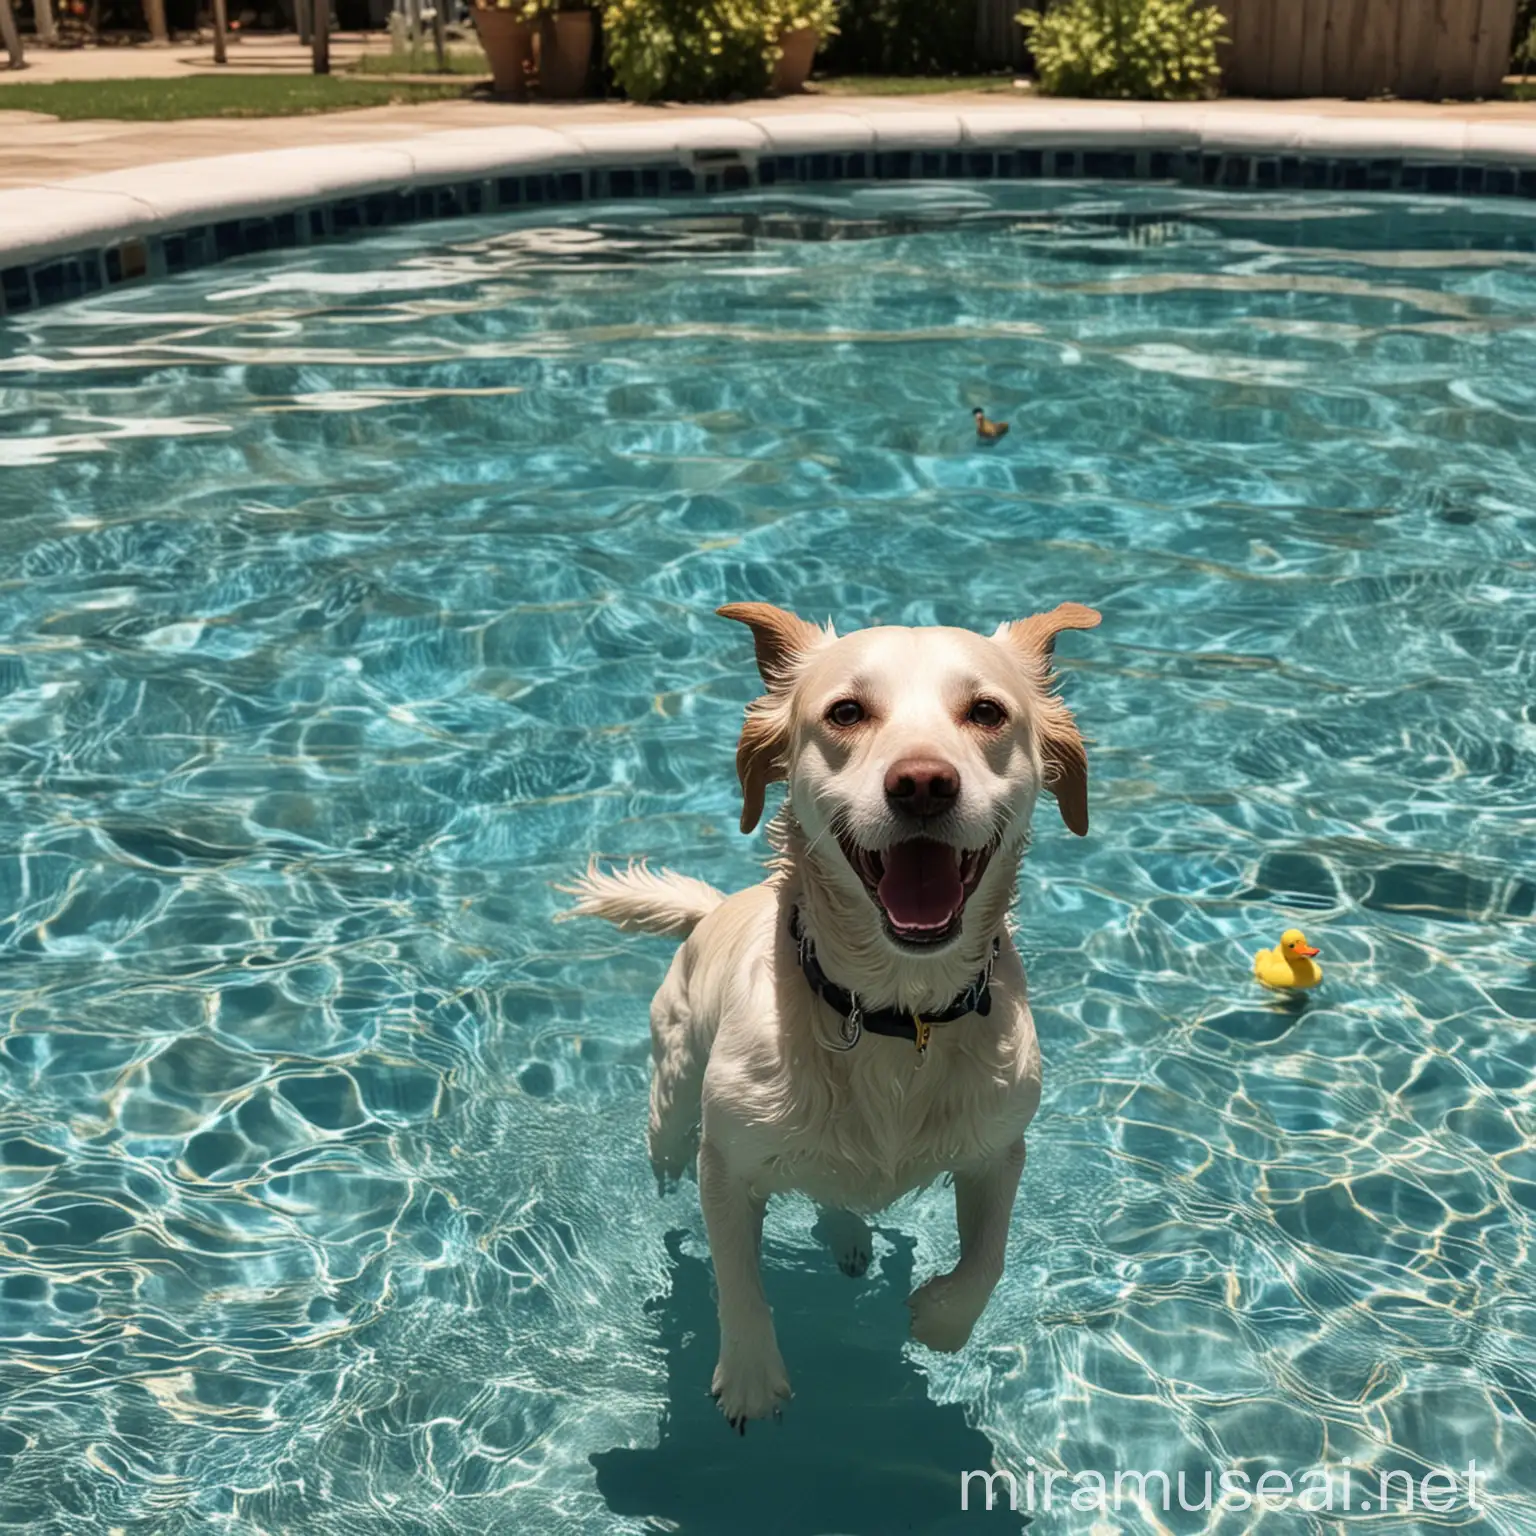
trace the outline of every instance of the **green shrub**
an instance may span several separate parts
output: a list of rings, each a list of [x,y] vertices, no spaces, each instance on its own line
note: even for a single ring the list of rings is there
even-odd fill
[[[1513,72],[1530,73],[1536,65],[1536,0],[1522,0],[1518,8],[1514,33],[1511,65]]]
[[[780,53],[777,40],[781,36],[807,27],[815,29],[819,34],[818,52],[835,37],[838,29],[838,0],[763,0],[765,37],[767,38],[770,67]]]
[[[1219,79],[1217,53],[1225,18],[1205,0],[1059,0],[1047,12],[1023,11],[1017,18],[1028,34],[1036,62],[1038,89],[1049,95],[1155,100],[1197,100],[1214,96]]]
[[[547,16],[563,11],[591,9],[589,0],[474,0],[478,4],[482,4],[490,8],[516,10],[524,21],[536,22]]]
[[[835,0],[607,0],[603,15],[606,56],[617,83],[630,99],[641,102],[662,99],[685,101],[720,99],[737,95],[759,95],[766,89],[778,51],[779,35],[803,26],[815,26],[825,37],[835,26]]]

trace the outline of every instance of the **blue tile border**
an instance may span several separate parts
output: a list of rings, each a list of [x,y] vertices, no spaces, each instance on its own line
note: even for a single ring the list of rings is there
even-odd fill
[[[751,190],[868,182],[1068,179],[1165,183],[1207,189],[1246,191],[1330,190],[1536,199],[1536,165],[1448,162],[1377,155],[1347,156],[1310,154],[1297,149],[1243,153],[1106,143],[1102,145],[809,150],[801,153],[709,151],[634,163],[546,169],[345,195],[264,215],[223,219],[0,268],[0,315],[13,315],[259,253],[349,240],[410,223],[614,200],[727,195]]]

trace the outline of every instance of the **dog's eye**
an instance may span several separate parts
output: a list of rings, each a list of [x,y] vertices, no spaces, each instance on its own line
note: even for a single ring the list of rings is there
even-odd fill
[[[849,698],[840,700],[831,705],[826,714],[826,718],[831,723],[844,728],[856,725],[865,718],[865,712],[862,706],[857,700]]]
[[[989,729],[995,729],[1006,723],[1007,715],[1002,706],[993,700],[984,698],[974,701],[966,717],[970,723]]]

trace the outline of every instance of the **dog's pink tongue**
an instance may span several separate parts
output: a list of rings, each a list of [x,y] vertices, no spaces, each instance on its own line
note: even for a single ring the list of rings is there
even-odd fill
[[[917,839],[893,845],[883,852],[884,872],[878,886],[878,897],[892,923],[903,929],[943,929],[963,906],[964,894],[957,854],[949,845],[926,839]]]

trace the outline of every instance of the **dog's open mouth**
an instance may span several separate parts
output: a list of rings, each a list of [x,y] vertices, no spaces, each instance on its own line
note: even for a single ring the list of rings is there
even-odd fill
[[[979,882],[997,845],[995,840],[984,849],[964,850],[933,839],[918,838],[896,843],[881,851],[865,849],[845,838],[840,838],[842,851],[881,911],[889,937],[902,946],[923,947],[945,944],[959,932],[967,899]]]

